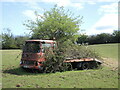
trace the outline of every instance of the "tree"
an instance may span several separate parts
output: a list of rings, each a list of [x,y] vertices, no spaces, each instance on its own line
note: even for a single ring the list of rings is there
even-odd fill
[[[103,44],[109,42],[110,42],[110,36],[111,38],[110,34],[104,33],[100,33],[102,34],[98,34],[96,37],[98,45],[99,44]]]
[[[100,34],[89,36],[88,40],[89,44],[100,44],[111,43],[112,41],[112,35],[107,33],[102,33]]]
[[[117,43],[115,42],[120,43],[120,30],[115,30],[112,34],[113,38],[113,42],[114,42]]]
[[[59,7],[56,5],[55,4],[54,8],[53,8],[49,11],[45,11],[43,15],[44,16],[39,15],[37,12],[35,13],[37,18],[35,22],[31,20],[27,20],[29,21],[25,24],[32,33],[32,37],[30,38],[37,39],[55,39],[56,41],[63,42],[67,40],[75,41],[73,40],[77,39],[77,33],[80,29],[79,28],[82,22],[82,17],[78,16],[74,17],[73,16],[69,10],[67,11],[65,11],[63,7]]]
[[[82,43],[87,43],[88,41],[88,35],[82,34],[84,35],[80,35],[80,37],[78,37],[77,43],[84,44]]]
[[[97,40],[96,39],[96,35],[93,35],[89,36],[88,40],[89,44],[96,44]]]
[[[3,29],[7,31],[4,33],[2,33],[2,48],[7,49],[12,48],[16,48],[14,39],[13,34],[12,34],[10,29],[9,28],[5,29]]]
[[[13,49],[17,48],[17,49],[22,47],[23,43],[24,45],[25,40],[29,39],[30,38],[26,35],[27,36],[14,36],[9,28],[5,28],[4,31],[1,36],[2,38],[1,37],[2,45],[2,49],[10,49],[15,48]]]
[[[25,40],[29,39],[30,38],[26,35],[27,36],[16,36],[15,39],[15,43],[16,47],[21,48],[22,48],[22,47],[25,42]]]

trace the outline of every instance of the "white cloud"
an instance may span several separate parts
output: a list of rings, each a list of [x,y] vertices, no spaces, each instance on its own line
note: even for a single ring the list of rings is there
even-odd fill
[[[114,2],[118,3],[119,0],[41,0],[41,2],[49,3],[53,3],[59,5],[57,6],[62,6],[67,7],[65,6],[74,7],[78,9],[83,9],[84,8],[84,4],[87,3],[93,5],[97,3],[106,2],[110,2],[114,3],[112,2],[116,3]]]
[[[1,2],[32,2],[33,0],[1,0]],[[39,0],[34,0],[36,1],[37,1]]]
[[[120,1],[118,0],[70,0],[71,2],[76,3],[86,3],[90,4],[103,3],[108,2],[115,3],[116,1],[116,3]]]
[[[28,3],[24,4],[32,9],[36,10],[40,10],[43,11],[43,7],[42,9],[38,4],[39,3],[32,1],[34,2],[26,2]]]
[[[93,1],[87,1],[87,3],[93,5],[97,3]]]
[[[84,8],[83,3],[73,3],[72,5],[72,2],[70,6],[80,9],[83,9]]]
[[[50,3],[54,3],[58,5],[59,6],[67,6],[71,4],[70,0],[43,0],[43,2]]]
[[[118,13],[118,3],[112,3],[108,5],[104,5],[100,6],[100,9],[98,10],[100,14],[105,13],[109,14],[107,13],[113,14],[114,13]]]
[[[73,7],[74,9],[74,7],[78,9],[82,9],[83,7],[83,3],[79,2],[75,2],[72,0],[42,0],[42,2],[49,3],[57,4],[59,6],[69,7]]]
[[[22,11],[23,15],[24,15],[33,20],[37,19],[36,18],[35,14],[33,10],[25,10],[23,13]]]
[[[102,2],[118,2],[120,0],[97,0],[95,1]]]
[[[22,14],[29,18],[31,20],[36,21],[36,18],[41,19],[42,21],[43,15],[40,13],[38,13],[38,17],[36,17],[35,13],[35,11],[31,10],[26,10],[22,12]]]
[[[114,31],[112,30],[117,30],[118,28],[118,15],[116,14],[106,14],[96,22],[95,25],[92,26],[87,32],[88,35],[94,34],[107,33],[111,33]]]
[[[0,0],[3,2],[34,2],[32,1],[37,2],[67,2],[65,1],[69,2],[67,1],[72,2],[79,2],[77,3],[84,2],[119,2],[119,0]]]
[[[74,2],[74,0],[0,0],[3,2],[26,2],[27,4],[28,5],[32,8],[37,9],[41,9],[37,3],[40,2],[46,3],[57,4],[58,6],[71,7],[79,9],[82,9],[83,7],[83,3],[85,2]]]
[[[36,9],[40,9],[42,8],[38,7],[37,3],[40,2],[48,3],[57,4],[58,6],[71,7],[79,9],[83,9],[84,7],[84,5],[85,3],[93,5],[99,2],[117,2],[120,0],[0,0],[3,2],[26,2],[32,6],[29,7],[32,7]]]
[[[99,6],[101,7],[98,9],[99,13],[102,17],[88,30],[87,34],[91,35],[92,34],[108,33],[112,33],[114,29],[115,30],[118,30],[118,3],[111,3],[111,4]],[[98,0],[101,1],[103,0]]]

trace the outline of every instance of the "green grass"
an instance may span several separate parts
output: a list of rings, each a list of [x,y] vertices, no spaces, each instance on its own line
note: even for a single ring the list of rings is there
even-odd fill
[[[111,58],[115,60],[118,60],[118,44],[99,44],[97,45],[90,45],[89,47],[93,49],[98,53],[101,54],[99,55],[105,58]],[[119,42],[119,44],[120,44],[120,43]]]
[[[27,72],[19,68],[19,64],[21,56],[19,56],[16,60],[16,58],[21,52],[21,50],[1,50],[0,52],[2,52],[2,72],[3,70],[2,77],[2,87],[5,88],[118,88],[118,71],[116,70],[112,70],[107,67],[103,67],[102,69],[94,70],[85,70],[71,71],[52,73],[50,74],[34,73]],[[97,46],[95,46],[94,47],[97,51]],[[16,87],[16,85],[18,85],[21,87]],[[103,47],[100,45],[98,45],[100,50],[100,46]],[[104,51],[100,51],[99,51],[100,53]],[[91,47],[93,47],[92,45]]]
[[[96,70],[80,71],[69,71],[61,73],[57,72],[59,73],[47,74],[32,74],[31,72],[31,75],[23,74],[24,75],[19,75],[9,74],[7,73],[3,75],[3,89],[4,87],[15,88],[17,84],[21,85],[21,88],[38,88],[36,87],[43,88],[117,88],[118,84],[117,78],[118,80],[117,73],[116,71],[112,71],[105,69],[99,69],[101,70]],[[108,73],[105,73],[106,72]]]

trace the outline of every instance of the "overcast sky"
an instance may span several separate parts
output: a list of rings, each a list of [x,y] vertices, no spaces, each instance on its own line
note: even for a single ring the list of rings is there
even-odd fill
[[[41,16],[45,10],[49,10],[56,4],[59,6],[64,6],[67,11],[69,9],[73,14],[74,12],[75,16],[79,15],[83,16],[83,23],[80,28],[82,31],[82,33],[85,33],[89,35],[103,33],[112,33],[114,29],[115,30],[118,30],[118,1],[120,0],[1,0],[0,3],[0,24],[1,29],[3,30],[3,28],[10,28],[13,34],[16,35],[25,35],[25,33],[29,33],[29,29],[28,31],[24,25],[23,27],[23,23],[27,20],[30,19],[35,20],[35,18],[34,11],[38,11]]]

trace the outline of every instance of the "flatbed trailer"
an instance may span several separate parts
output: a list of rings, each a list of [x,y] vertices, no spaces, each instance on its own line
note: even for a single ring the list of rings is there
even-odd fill
[[[77,59],[67,58],[67,59],[63,61],[66,63],[71,63],[71,64],[73,68],[82,69],[82,70],[95,68],[99,67],[102,63],[103,62],[95,58],[85,58]]]

